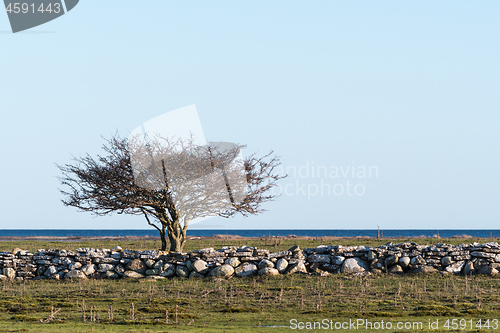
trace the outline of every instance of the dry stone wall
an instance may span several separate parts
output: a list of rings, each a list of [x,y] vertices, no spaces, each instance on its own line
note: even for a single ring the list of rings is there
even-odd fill
[[[0,252],[0,281],[32,279],[37,280],[41,279],[136,278],[162,279],[176,276],[188,278],[220,277],[225,278],[233,276],[241,277],[300,273],[322,275],[341,273],[362,275],[387,272],[392,273],[404,273],[479,274],[497,275],[500,268],[500,245],[495,242],[481,244],[477,243],[457,245],[439,244],[432,246],[424,246],[413,243],[389,244],[376,247],[359,246],[355,247],[344,247],[340,245],[322,246],[301,250],[297,245],[286,251],[272,252],[268,250],[245,246],[241,247],[227,246],[217,250],[210,248],[198,250],[191,253],[164,253],[157,251],[140,251],[124,250],[119,247],[108,249],[80,248],[75,251],[41,249],[34,253],[17,249],[11,252]]]

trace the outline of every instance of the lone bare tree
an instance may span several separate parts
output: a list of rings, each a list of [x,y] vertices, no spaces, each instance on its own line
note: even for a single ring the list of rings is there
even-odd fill
[[[169,139],[153,140],[144,145],[134,140],[120,138],[117,134],[102,146],[107,155],[94,158],[87,154],[82,158],[74,158],[75,164],[68,164],[58,167],[62,173],[61,183],[69,188],[59,191],[66,197],[62,201],[65,205],[75,207],[82,211],[88,211],[99,216],[115,213],[122,214],[143,215],[149,224],[159,231],[162,244],[161,250],[166,250],[168,236],[171,252],[182,252],[185,242],[189,222],[201,217],[214,216],[230,217],[239,214],[246,216],[263,212],[262,203],[274,200],[276,196],[269,191],[278,181],[286,176],[275,174],[274,169],[280,164],[279,157],[271,156],[272,152],[259,158],[254,155],[241,159],[240,150],[245,146],[230,144],[218,143],[200,147],[193,144],[193,139],[185,141]]]

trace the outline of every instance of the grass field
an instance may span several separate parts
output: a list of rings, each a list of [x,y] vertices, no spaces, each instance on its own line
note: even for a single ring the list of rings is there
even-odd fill
[[[332,275],[325,277],[298,275],[269,278],[233,278],[228,280],[206,279],[122,280],[90,280],[81,282],[57,281],[9,282],[0,284],[0,332],[233,332],[269,332],[290,331],[290,320],[309,322],[327,320],[333,323],[361,319],[395,326],[386,332],[445,332],[460,331],[460,324],[465,324],[464,331],[480,331],[476,325],[480,319],[482,331],[499,331],[500,327],[494,329],[494,319],[500,319],[500,278],[487,276],[473,276],[409,275],[386,275],[355,278],[343,275]],[[33,250],[39,248],[113,247],[117,245],[133,249],[157,248],[153,242],[112,243],[28,242],[0,242],[0,250],[10,250],[15,247]],[[297,244],[303,248],[325,243],[320,240],[303,241],[283,240],[281,245],[276,244],[277,251]],[[212,240],[212,244],[205,240],[203,246],[199,240],[191,242],[186,250],[208,246],[237,245],[239,241]],[[389,240],[354,240],[339,241],[341,245],[378,245]],[[275,250],[271,240],[256,240],[245,244]],[[397,322],[410,324],[421,321],[423,329],[404,328],[396,329]],[[438,241],[457,244],[475,241],[452,239]],[[439,320],[439,329],[428,329],[429,321]],[[459,319],[455,322],[457,331],[449,321],[450,329],[444,327],[446,319]],[[419,239],[420,244],[436,244],[436,238],[430,241]],[[342,329],[336,331],[373,331],[362,328],[356,330]]]

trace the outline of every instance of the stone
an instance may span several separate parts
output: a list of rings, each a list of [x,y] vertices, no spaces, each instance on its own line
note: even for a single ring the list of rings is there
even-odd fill
[[[122,276],[123,276],[124,272],[125,272],[125,270],[122,265],[116,265],[114,269],[115,272]]]
[[[120,252],[112,252],[110,256],[111,258],[116,259],[121,259],[123,256],[124,255]]]
[[[239,277],[244,277],[256,275],[258,273],[256,264],[250,263],[244,263],[236,268],[235,270],[235,274]]]
[[[443,266],[447,266],[451,265],[454,261],[453,262],[452,257],[448,256],[441,258],[441,263]]]
[[[344,273],[350,274],[360,272],[362,272],[368,269],[368,263],[356,257],[354,258],[349,258],[345,260],[344,261],[342,265],[341,272]]]
[[[91,263],[82,267],[81,271],[86,275],[88,276],[95,273],[95,265]]]
[[[175,265],[169,263],[165,263],[162,268],[159,275],[163,277],[171,277],[175,275],[176,273],[176,269]]]
[[[261,276],[273,276],[280,275],[279,271],[277,269],[269,267],[264,267],[258,271],[258,275]]]
[[[338,265],[342,265],[345,259],[345,257],[341,256],[332,256],[331,260],[332,264]]]
[[[331,262],[331,258],[330,255],[324,254],[313,254],[307,257],[307,261],[313,263],[328,264]]]
[[[411,260],[409,259],[411,258],[404,256],[406,257],[401,257],[398,261],[398,265],[402,267],[400,268],[406,269],[409,265]]]
[[[136,278],[136,279],[140,278],[144,278],[144,275],[134,271],[125,271],[124,273],[124,277],[132,278]]]
[[[226,261],[224,263],[229,265],[233,267],[234,268],[238,267],[241,263],[239,259],[235,257],[233,257],[226,259]]]
[[[161,270],[164,265],[164,261],[162,260],[160,260],[156,262],[153,267],[155,269],[159,269]]]
[[[288,251],[293,252],[297,252],[301,250],[299,246],[297,245],[294,246],[289,249],[288,250]]]
[[[474,265],[471,261],[467,261],[464,266],[463,269],[463,274],[466,275],[470,275],[475,273]]]
[[[410,264],[413,265],[426,265],[426,262],[421,255],[419,255],[412,258],[411,257]]]
[[[476,274],[492,275],[496,275],[498,274],[498,270],[494,268],[490,267],[492,266],[488,266],[482,265],[484,266],[479,266],[476,271],[478,273]]]
[[[392,267],[390,266],[394,265],[398,262],[399,258],[397,255],[393,255],[386,258],[385,257],[385,262],[387,266],[388,267]]]
[[[282,259],[277,260],[276,265],[275,265],[277,270],[278,270],[280,274],[283,274],[286,270],[288,266],[288,263],[286,259],[280,258]]]
[[[57,273],[58,270],[57,269],[55,266],[49,266],[46,270],[44,274],[45,276],[49,277]]]
[[[370,268],[373,269],[385,270],[385,261],[382,259],[379,258],[377,259],[372,260],[370,264]]]
[[[65,276],[65,278],[74,279],[87,279],[86,275],[81,271],[79,270],[70,270]]]
[[[373,251],[369,250],[371,251],[368,251],[367,255],[367,259],[370,261],[375,260],[373,259],[377,259],[377,253]]]
[[[209,275],[215,277],[227,278],[233,275],[235,270],[234,269],[232,266],[225,264],[215,268],[211,271],[210,271]]]
[[[391,273],[403,273],[403,271],[402,267],[398,264],[397,264],[395,265],[394,265],[388,269],[388,272]]]
[[[149,276],[150,275],[159,275],[160,271],[160,269],[150,269],[146,270],[145,274]]]
[[[274,268],[274,263],[266,259],[263,259],[259,262],[258,267],[260,269],[262,269],[266,267]]]
[[[189,276],[189,278],[203,278],[206,277],[202,274],[196,271],[192,271]]]
[[[0,281],[7,281],[9,278],[7,276],[0,274]]]
[[[458,262],[455,262],[449,265],[445,268],[445,272],[446,271],[453,274],[460,274],[464,266],[464,262],[462,261]]]
[[[111,279],[117,279],[121,276],[116,272],[111,270],[109,270],[105,272],[105,277]]]
[[[415,270],[412,271],[415,273],[425,273],[423,274],[437,273],[438,271],[437,269],[431,266],[429,266],[425,265],[415,269]]]
[[[12,268],[3,268],[3,275],[7,277],[7,279],[14,279],[16,275],[16,273],[14,269]]]
[[[176,272],[177,276],[182,277],[188,277],[190,273],[190,271],[187,267],[182,265],[178,265],[176,269]]]
[[[146,259],[144,263],[145,263],[147,267],[152,268],[155,264],[156,263],[155,260],[151,259]]]
[[[208,272],[209,268],[207,262],[203,260],[199,259],[192,263],[193,269],[195,271],[201,274],[205,274]]]
[[[143,261],[139,259],[134,259],[127,264],[126,269],[128,271],[133,271],[141,274],[145,272],[147,268],[147,267]]]
[[[15,248],[12,250],[12,254],[16,255],[18,252],[22,252],[23,250],[19,248],[15,247],[17,248]]]
[[[115,266],[111,264],[99,264],[98,269],[99,272],[105,272],[109,271],[114,270]]]
[[[112,249],[110,250],[117,252],[122,252],[123,250],[120,246],[116,246]]]
[[[307,269],[304,264],[304,263],[301,262],[297,263],[298,264],[288,266],[288,270],[287,270],[286,274],[305,273],[308,274]]]
[[[70,264],[69,267],[70,270],[79,269],[83,266],[82,265],[80,262],[77,262]]]

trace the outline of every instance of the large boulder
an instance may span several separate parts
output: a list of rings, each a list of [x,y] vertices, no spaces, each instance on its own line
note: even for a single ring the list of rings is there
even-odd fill
[[[264,267],[258,271],[258,275],[261,276],[273,276],[280,275],[279,271],[277,269],[269,267]]]
[[[350,274],[355,273],[362,272],[368,269],[368,263],[365,261],[359,258],[355,257],[356,258],[351,258],[345,259],[342,265],[341,272],[344,273]]]
[[[137,279],[140,278],[144,278],[144,275],[134,271],[125,271],[124,273],[124,277],[133,278]]]
[[[307,261],[313,263],[325,264],[329,264],[331,262],[331,258],[330,255],[326,254],[313,254],[307,257]]]
[[[402,267],[398,264],[391,266],[388,270],[389,273],[403,273],[403,271]]]
[[[398,260],[398,265],[402,267],[401,268],[405,269],[409,266],[410,262],[410,258],[408,257],[403,257]]]
[[[303,262],[299,262],[293,265],[289,265],[286,274],[305,273],[307,274],[308,273],[304,263]]]
[[[175,265],[169,263],[165,263],[162,268],[159,275],[163,277],[171,277],[175,275],[176,273],[176,269]]]
[[[145,274],[149,276],[154,275],[159,275],[160,271],[160,269],[150,269],[146,270]]]
[[[69,266],[69,270],[80,269],[82,266],[83,265],[79,262],[73,262],[75,263],[71,263]]]
[[[12,251],[12,254],[17,255],[18,252],[22,252],[23,250],[20,248],[16,248],[18,247],[14,248]]]
[[[441,258],[441,263],[443,266],[447,266],[451,265],[454,261],[453,262],[452,257],[448,256]]]
[[[87,276],[92,274],[95,273],[95,265],[91,263],[82,267],[81,271]]]
[[[177,276],[182,277],[188,277],[190,273],[190,269],[189,271],[188,267],[182,265],[178,265],[176,268],[176,272]]]
[[[427,264],[425,260],[421,255],[414,256],[416,257],[411,258],[410,263],[412,265],[425,265]]]
[[[121,276],[118,273],[112,270],[109,270],[105,272],[105,277],[109,279],[117,279]]]
[[[236,268],[235,271],[236,276],[240,277],[244,277],[256,275],[258,271],[257,272],[257,267],[255,264],[249,263],[244,263]]]
[[[414,273],[421,273],[428,274],[440,272],[437,269],[431,266],[423,265],[425,266],[421,266],[413,270]]]
[[[259,262],[258,267],[260,269],[262,269],[266,267],[273,268],[274,268],[274,263],[266,259],[263,259]]]
[[[193,269],[195,271],[198,273],[202,274],[206,274],[208,272],[209,268],[207,262],[203,260],[199,259],[192,263]]]
[[[492,275],[496,275],[498,274],[498,270],[488,265],[481,265],[483,266],[479,266],[476,271],[478,273],[476,274]]]
[[[466,275],[470,275],[475,273],[474,265],[471,261],[467,261],[463,268],[463,274]]]
[[[65,278],[74,279],[87,279],[86,275],[81,271],[79,270],[70,270],[67,274],[66,272]]]
[[[7,277],[9,279],[14,279],[16,275],[16,273],[14,269],[12,268],[3,268],[3,275]]]
[[[46,270],[44,274],[45,276],[49,277],[57,273],[58,270],[57,269],[55,266],[49,266]]]
[[[224,263],[229,265],[233,267],[234,268],[238,267],[241,263],[239,259],[235,257],[233,257],[226,259],[226,261]]]
[[[102,273],[105,272],[114,270],[115,266],[111,264],[99,264],[98,271]]]
[[[215,268],[211,271],[209,275],[215,277],[227,278],[232,276],[233,275],[235,270],[234,269],[232,266],[225,264]]]
[[[144,260],[146,261],[144,262],[148,268],[153,268],[156,262],[154,261],[156,260],[150,259],[146,259],[148,260]]]
[[[133,271],[137,273],[144,274],[148,267],[146,265],[142,260],[138,259],[133,259],[135,260],[132,260],[127,264],[126,269],[128,271]]]
[[[203,278],[206,277],[202,274],[196,271],[192,271],[189,276],[189,278]]]
[[[386,258],[385,257],[385,262],[387,266],[388,267],[389,267],[396,264],[398,262],[399,258],[399,256],[397,255],[393,255]]]
[[[332,256],[331,259],[331,263],[337,265],[342,265],[345,260],[345,257],[341,256]]]
[[[279,273],[283,274],[286,270],[288,266],[288,263],[286,259],[282,258],[276,262],[276,268],[279,272]]]
[[[450,273],[456,274],[460,274],[464,266],[464,261],[458,261],[460,262],[455,262],[446,267],[445,270]]]

